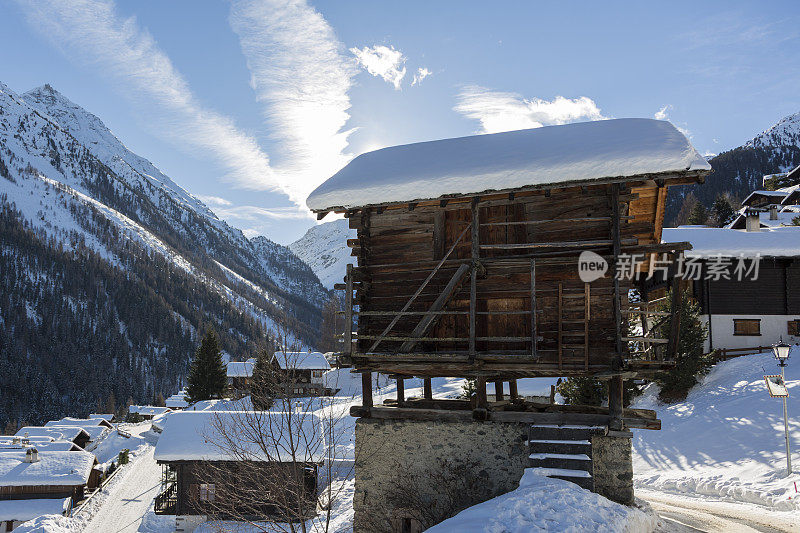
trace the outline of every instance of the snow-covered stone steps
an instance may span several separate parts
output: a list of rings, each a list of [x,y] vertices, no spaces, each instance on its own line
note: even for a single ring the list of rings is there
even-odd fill
[[[573,469],[555,468],[536,467],[531,469],[538,474],[541,475],[552,478],[560,479],[572,482],[583,488],[589,490],[593,490],[593,481],[591,473],[584,470]]]
[[[552,453],[575,454],[585,454],[589,455],[591,452],[591,442],[588,440],[573,440],[539,439],[533,439],[529,441],[529,451],[531,454],[538,453]]]
[[[539,467],[565,469],[587,471],[591,466],[591,458],[586,454],[549,453],[532,453],[529,457],[529,467]]]

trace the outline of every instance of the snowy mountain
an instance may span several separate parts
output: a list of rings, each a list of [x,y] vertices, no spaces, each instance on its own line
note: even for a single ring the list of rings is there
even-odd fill
[[[709,208],[718,195],[728,192],[742,200],[753,190],[762,189],[762,176],[788,171],[800,165],[800,113],[795,113],[784,118],[743,145],[715,156],[708,161],[714,170],[707,176],[705,184],[670,188],[668,196],[665,218],[666,225],[670,225],[680,209],[683,198],[692,192],[705,205]]]
[[[203,203],[178,186],[151,163],[127,149],[100,120],[47,85],[19,96],[0,82],[0,344],[4,357],[0,363],[0,422],[13,417],[35,422],[39,418],[89,410],[112,391],[117,398],[150,399],[146,395],[177,390],[199,332],[213,324],[225,349],[238,357],[248,355],[266,341],[265,334],[277,323],[285,324],[304,342],[312,346],[318,334],[322,306],[329,296],[312,270],[291,251],[264,238],[251,240],[215,216]]]
[[[289,245],[289,249],[310,266],[325,287],[332,289],[334,284],[342,282],[346,272],[346,264],[351,263],[356,264],[356,259],[350,255],[350,250],[347,246],[347,238],[356,238],[356,231],[349,228],[347,219],[340,219],[310,228],[302,238]]]

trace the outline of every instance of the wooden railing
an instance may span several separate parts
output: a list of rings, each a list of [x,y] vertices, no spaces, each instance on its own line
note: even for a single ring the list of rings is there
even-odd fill
[[[715,358],[717,361],[721,361],[745,355],[750,355],[765,352],[769,352],[772,350],[772,346],[756,346],[758,347],[736,348],[724,348],[716,350],[717,354]]]
[[[177,483],[173,482],[168,484],[166,490],[156,496],[154,504],[154,511],[158,514],[176,514],[177,498]]]

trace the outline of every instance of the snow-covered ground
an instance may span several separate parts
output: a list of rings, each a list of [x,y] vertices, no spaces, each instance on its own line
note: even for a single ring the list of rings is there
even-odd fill
[[[771,511],[794,511],[800,525],[800,493],[796,492],[795,483],[800,487],[800,474],[786,475],[785,441],[781,400],[768,395],[763,375],[780,373],[771,354],[759,354],[736,358],[717,364],[698,386],[691,391],[685,401],[667,407],[657,402],[657,388],[651,385],[633,407],[655,409],[662,421],[662,431],[635,431],[633,439],[635,488],[735,502],[745,502],[769,507]],[[800,403],[796,400],[800,392],[800,361],[791,359],[786,371],[786,380],[790,393],[788,406],[793,465],[796,472],[800,466]],[[800,356],[796,348],[792,356]]]

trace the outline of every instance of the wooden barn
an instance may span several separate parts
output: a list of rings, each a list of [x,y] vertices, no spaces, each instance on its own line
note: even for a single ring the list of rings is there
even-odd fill
[[[669,122],[646,119],[616,119],[433,141],[386,148],[360,155],[310,194],[306,203],[320,218],[331,212],[345,215],[358,237],[347,242],[358,264],[349,266],[343,285],[347,328],[339,362],[362,374],[363,405],[350,410],[356,422],[356,466],[356,531],[393,531],[415,522],[393,503],[403,498],[389,488],[398,472],[412,472],[426,465],[413,481],[439,479],[414,492],[438,494],[447,462],[462,461],[467,472],[477,464],[492,475],[481,482],[482,493],[473,496],[479,502],[515,487],[524,466],[540,466],[625,504],[633,500],[629,428],[660,429],[654,411],[623,409],[623,380],[647,375],[674,363],[679,327],[677,316],[628,299],[650,267],[673,269],[688,243],[660,243],[668,187],[702,182],[711,166]],[[518,397],[516,380],[524,377],[591,376],[609,380],[609,408],[535,404]],[[434,399],[430,382],[433,377],[475,378],[476,394],[469,400]],[[397,399],[373,406],[371,386],[375,371],[397,379]],[[411,377],[424,378],[423,398],[406,398],[404,381]],[[553,449],[552,443],[577,439],[563,450]],[[495,397],[488,401],[486,383],[494,381]],[[369,454],[377,447],[390,447],[393,452]],[[504,397],[504,382],[509,382],[510,398]],[[654,332],[666,330],[671,334],[659,339]],[[642,324],[636,334],[629,326],[635,322]],[[624,459],[609,463],[611,454]]]
[[[156,447],[154,457],[163,468],[162,490],[155,500],[155,512],[159,514],[182,515],[210,515],[240,520],[262,518],[272,515],[286,516],[287,512],[282,506],[290,501],[294,511],[303,516],[313,514],[317,499],[317,469],[324,457],[324,443],[319,419],[311,413],[295,414],[295,418],[285,417],[285,413],[258,411],[182,411],[170,414]],[[261,433],[258,444],[253,436],[256,429]],[[296,434],[289,436],[289,426]]]

